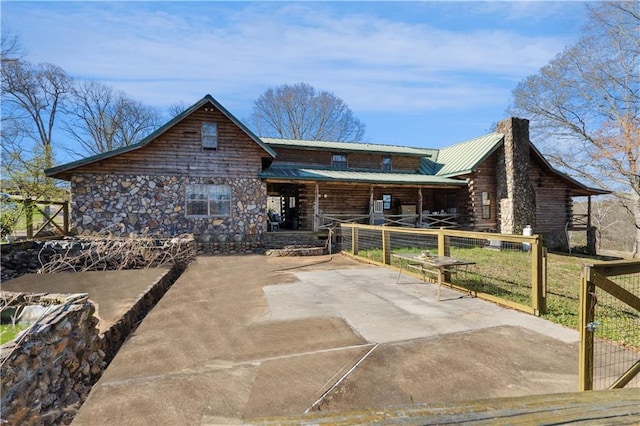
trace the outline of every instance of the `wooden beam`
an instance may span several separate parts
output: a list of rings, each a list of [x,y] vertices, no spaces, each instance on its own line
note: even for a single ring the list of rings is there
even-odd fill
[[[638,360],[624,373],[608,388],[609,390],[616,389],[624,388],[631,380],[640,374],[640,360]]]
[[[591,283],[602,289],[606,292],[629,306],[635,310],[640,312],[640,298],[622,287],[616,284],[596,271],[592,271],[591,276]]]
[[[374,224],[374,187],[372,184],[370,187],[369,213],[370,215],[369,224],[372,225]]]
[[[418,206],[417,206],[419,210],[418,213],[418,223],[422,225],[423,219],[423,213],[422,215],[423,207],[423,199],[422,188],[418,188]]]
[[[319,223],[320,218],[319,201],[320,196],[319,191],[319,184],[317,181],[315,184],[314,209],[313,228],[313,232],[318,232],[320,224]]]

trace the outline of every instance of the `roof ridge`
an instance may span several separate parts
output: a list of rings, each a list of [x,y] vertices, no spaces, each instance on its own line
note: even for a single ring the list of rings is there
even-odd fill
[[[281,138],[268,137],[263,136],[259,136],[263,140],[284,141],[306,143],[304,142],[319,143],[327,143],[350,144],[360,145],[383,146],[406,148],[424,150],[434,150],[435,148],[416,147],[414,146],[391,144],[386,144],[373,142],[353,141],[350,142],[346,141],[317,140],[305,139]]]

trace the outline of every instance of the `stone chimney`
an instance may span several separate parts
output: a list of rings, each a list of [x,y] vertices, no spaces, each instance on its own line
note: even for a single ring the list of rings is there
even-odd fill
[[[504,143],[499,158],[496,172],[497,178],[497,196],[499,203],[499,224],[501,233],[514,234],[521,234],[523,229],[528,225],[532,226],[535,233],[535,192],[529,175],[530,163],[529,120],[512,117],[498,123],[497,132],[504,134]]]

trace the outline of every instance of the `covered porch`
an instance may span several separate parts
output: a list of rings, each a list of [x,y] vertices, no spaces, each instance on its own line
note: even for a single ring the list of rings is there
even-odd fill
[[[428,184],[394,184],[318,181],[279,181],[267,180],[268,204],[272,218],[275,213],[279,226],[272,230],[278,229],[317,231],[343,223],[354,223],[378,225],[433,228],[446,227],[450,228],[467,226],[470,222],[468,211],[468,191],[465,181],[456,181],[456,185]]]

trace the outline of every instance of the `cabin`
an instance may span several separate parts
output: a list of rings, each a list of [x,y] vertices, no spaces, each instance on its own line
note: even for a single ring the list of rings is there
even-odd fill
[[[168,236],[194,234],[205,251],[225,251],[225,247],[250,249],[261,245],[265,233],[288,229],[294,231],[317,231],[345,222],[430,228],[451,227],[473,230],[519,233],[528,225],[544,236],[547,245],[558,249],[567,245],[566,230],[578,228],[591,229],[589,214],[577,220],[572,211],[572,197],[588,197],[608,192],[588,187],[553,168],[529,140],[528,120],[510,118],[499,123],[496,132],[441,149],[434,149],[359,143],[261,138],[254,134],[211,96],[208,95],[137,144],[45,170],[48,176],[69,181],[71,186],[73,227],[78,234],[93,234],[101,232],[134,233]]]

